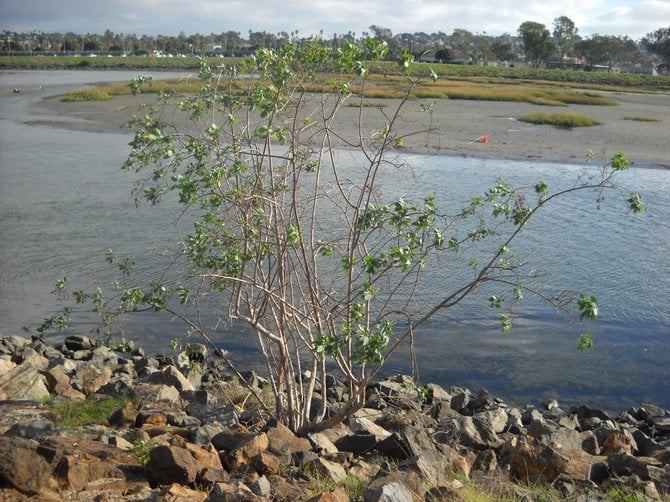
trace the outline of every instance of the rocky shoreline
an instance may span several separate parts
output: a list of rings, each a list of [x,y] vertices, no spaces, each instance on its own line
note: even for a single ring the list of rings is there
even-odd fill
[[[366,405],[344,424],[301,438],[273,420],[270,413],[255,405],[252,393],[268,397],[264,379],[252,372],[234,374],[218,358],[207,358],[204,349],[190,352],[200,357],[148,357],[141,348],[128,344],[116,350],[96,345],[85,336],[71,336],[51,347],[38,337],[0,336],[0,500],[143,501],[263,501],[268,500],[363,501],[463,500],[473,485],[511,500],[538,500],[538,490],[549,490],[558,499],[586,501],[608,500],[607,493],[634,494],[636,500],[670,500],[670,412],[651,404],[640,404],[615,417],[584,405],[565,411],[554,401],[541,410],[533,406],[513,407],[485,391],[417,384],[404,375],[371,384]],[[99,401],[126,398],[104,421],[76,426],[64,425],[57,403]],[[329,382],[328,399],[335,405],[347,391],[333,379]]]

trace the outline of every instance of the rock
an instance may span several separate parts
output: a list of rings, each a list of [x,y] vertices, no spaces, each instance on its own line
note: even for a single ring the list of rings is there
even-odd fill
[[[336,487],[333,491],[327,492],[320,494],[308,499],[308,502],[349,502],[350,499],[345,490],[340,487]]]
[[[602,455],[608,455],[612,453],[622,453],[632,455],[635,450],[637,450],[637,445],[631,433],[625,430],[620,431],[615,431],[606,438],[602,445]]]
[[[68,336],[64,339],[64,343],[67,350],[72,351],[89,350],[93,348],[93,342],[87,337],[83,335],[72,335]]]
[[[437,384],[430,383],[425,386],[429,393],[431,403],[435,403],[437,401],[443,402],[449,404],[451,400],[451,394],[447,391],[441,386]]]
[[[321,476],[325,477],[336,484],[343,482],[346,477],[346,472],[340,464],[318,456],[317,458],[307,464]]]
[[[118,427],[125,427],[136,424],[138,413],[139,412],[137,406],[134,402],[130,401],[124,406],[113,412],[108,419],[109,426]]]
[[[10,371],[16,367],[16,363],[15,363],[8,359],[0,358],[0,377],[4,376],[5,375]]]
[[[484,450],[491,447],[496,448],[500,446],[502,442],[493,431],[486,419],[482,420],[469,416],[461,416],[451,419],[444,420],[440,422],[440,434],[435,436],[439,443],[458,443],[464,446],[478,450]]]
[[[96,441],[67,437],[56,437],[52,436],[42,445],[58,455],[62,454],[62,458],[54,472],[61,486],[75,490],[84,488],[91,482],[105,478],[111,478],[127,480],[141,480],[144,475],[143,469],[138,465],[136,456],[119,448]]]
[[[510,460],[510,473],[513,479],[533,484],[537,483],[552,484],[567,467],[567,461],[555,452],[549,447],[544,447],[527,443],[520,443],[513,453]]]
[[[204,446],[200,446],[190,443],[179,437],[173,442],[173,446],[180,446],[187,450],[196,462],[200,470],[204,468],[223,471],[223,467],[218,453],[215,448],[211,444]]]
[[[307,436],[308,440],[312,443],[313,449],[319,453],[326,455],[331,454],[336,454],[339,450],[335,445],[325,434],[318,432],[314,433],[309,433]]]
[[[412,494],[406,486],[398,482],[393,482],[386,484],[366,489],[364,497],[364,502],[413,502]]]
[[[151,384],[141,383],[135,385],[132,390],[134,399],[139,402],[156,403],[164,403],[170,405],[176,405],[180,400],[180,395],[178,390],[174,387],[170,385]]]
[[[87,396],[91,395],[98,391],[103,386],[108,383],[112,376],[112,372],[110,368],[105,366],[101,367],[96,363],[87,362],[81,365],[77,372],[77,376],[81,383],[81,388],[79,390]]]
[[[271,496],[272,490],[271,485],[266,476],[262,475],[249,486],[252,491],[257,495],[268,498]]]
[[[625,453],[612,453],[607,458],[607,463],[611,472],[619,476],[629,476],[633,474],[637,475],[643,480],[649,480],[648,462],[646,462],[642,459]]]
[[[166,502],[204,502],[208,497],[207,493],[200,490],[196,490],[179,484],[174,483],[167,486],[160,487],[158,495],[162,498],[158,499]]]
[[[358,416],[354,415],[349,418],[349,426],[354,432],[373,435],[377,442],[385,439],[392,434],[391,433],[364,416]]]
[[[254,469],[255,461],[259,455],[267,449],[269,444],[268,438],[265,433],[259,433],[246,438],[231,451],[225,458],[225,462],[227,469],[233,472],[239,471],[243,472]]]
[[[358,433],[344,436],[335,441],[335,447],[340,451],[352,452],[355,455],[360,455],[374,449],[379,441],[377,439],[375,435],[370,433]]]
[[[199,471],[199,466],[189,451],[183,448],[173,446],[161,445],[151,450],[149,464],[149,473],[153,482],[159,485],[169,485],[173,483],[177,483],[187,485],[194,482]]]
[[[0,400],[30,400],[40,402],[49,397],[50,395],[44,381],[44,379],[36,367],[29,363],[24,363],[17,366],[4,375],[0,377]]]
[[[413,427],[408,427],[403,435],[393,434],[376,446],[378,452],[391,458],[403,461],[410,461],[426,479],[431,485],[438,485],[445,479],[450,472],[462,470],[463,457],[452,448],[443,444],[437,444],[424,429]]]
[[[11,437],[20,437],[28,439],[42,440],[53,433],[55,428],[54,423],[49,420],[42,419],[31,421],[18,423],[11,426],[5,433],[6,436]]]
[[[153,373],[147,377],[146,383],[165,385],[171,386],[180,391],[190,390],[189,391],[195,390],[193,386],[183,374],[174,366],[168,366],[161,370]]]
[[[0,436],[0,481],[4,481],[24,493],[31,495],[39,493],[48,483],[62,456],[60,452],[40,447],[37,442],[19,437],[10,437]]]
[[[598,485],[602,484],[606,480],[608,479],[610,475],[609,470],[606,463],[602,462],[597,462],[592,464],[589,472],[588,479]]]
[[[49,362],[47,358],[33,348],[28,347],[24,350],[21,356],[21,364],[25,364],[29,363],[39,371],[41,372],[47,369]]]
[[[285,426],[278,423],[277,425],[268,429],[266,433],[268,441],[268,445],[267,450],[281,459],[282,463],[291,463],[295,454],[311,450],[311,445],[308,439],[298,437]]]

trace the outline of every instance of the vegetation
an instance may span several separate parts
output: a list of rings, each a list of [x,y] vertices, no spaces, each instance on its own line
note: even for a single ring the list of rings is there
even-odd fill
[[[55,401],[51,404],[63,419],[63,425],[67,427],[76,427],[99,423],[106,421],[113,412],[125,406],[129,402],[129,398],[119,398],[87,399],[83,401],[70,399],[59,401]]]
[[[539,290],[515,246],[534,215],[568,194],[591,194],[599,201],[603,191],[617,188],[613,179],[630,164],[621,152],[601,168],[588,167],[574,183],[550,188],[542,179],[531,187],[514,187],[502,179],[459,209],[442,209],[433,193],[411,201],[387,188],[394,175],[409,181],[412,172],[394,148],[404,139],[397,129],[413,94],[439,75],[415,73],[409,52],[401,62],[404,93],[385,113],[375,131],[364,125],[372,82],[367,61],[383,61],[389,48],[382,41],[366,39],[360,43],[349,42],[336,53],[317,43],[301,46],[289,44],[274,51],[261,48],[243,67],[212,67],[204,60],[199,63],[200,90],[194,94],[160,92],[156,105],[130,121],[135,135],[124,169],[142,174],[137,195],[155,206],[168,196],[178,199],[180,216],[193,221],[192,231],[174,253],[171,269],[147,282],[132,280],[132,260],[108,252],[108,260],[123,276],[110,291],[69,291],[66,280],[57,282],[57,293],[81,304],[89,302],[101,318],[102,330],[113,333],[117,318],[128,312],[165,311],[185,322],[185,336],[200,336],[211,344],[210,328],[199,322],[201,308],[220,313],[221,320],[246,325],[256,337],[272,390],[276,418],[296,432],[326,429],[365,404],[366,388],[391,354],[412,343],[416,330],[436,313],[448,310],[481,289],[499,316],[501,331],[512,329],[517,304],[529,295],[571,314],[578,324],[598,317],[597,298],[584,292],[548,294]],[[439,258],[441,268],[449,271],[441,298],[425,294],[427,265]],[[347,397],[338,409],[329,410],[327,395],[331,374],[347,383]],[[337,130],[332,117],[351,102],[358,103],[358,122]],[[68,325],[68,311],[46,321],[41,330]],[[643,210],[640,194],[631,193],[626,200],[633,213]],[[130,83],[134,92],[144,91],[152,80],[144,76]],[[593,346],[589,333],[580,334],[580,348]],[[320,78],[325,67],[338,69],[326,83]],[[306,99],[316,83],[323,90],[318,99]],[[259,76],[254,80],[236,78],[241,71]],[[347,148],[346,159],[341,157],[340,144]]]
[[[625,116],[624,119],[627,120],[643,122],[659,122],[662,120],[657,117],[645,115],[636,115],[634,116]]]
[[[543,24],[531,21],[526,21],[519,27],[518,32],[519,37],[522,41],[523,49],[525,56],[533,68],[538,68],[541,64],[549,59],[549,57],[555,49],[550,33]]]
[[[149,466],[151,452],[155,445],[151,441],[143,440],[136,440],[133,444],[132,452],[136,455],[139,465],[145,468]]]
[[[599,122],[594,118],[581,114],[572,112],[560,113],[555,113],[533,112],[519,117],[519,120],[530,123],[537,124],[545,124],[568,128],[577,127],[586,127],[599,125]]]

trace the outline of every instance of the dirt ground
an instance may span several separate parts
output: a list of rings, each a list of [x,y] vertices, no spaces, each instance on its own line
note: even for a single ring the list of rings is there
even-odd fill
[[[407,102],[397,125],[401,134],[424,131],[404,138],[404,146],[408,151],[476,157],[538,160],[554,162],[584,160],[590,150],[598,161],[609,159],[621,149],[635,165],[670,167],[670,94],[602,93],[617,102],[618,106],[573,105],[557,108],[524,103],[435,99],[425,99]],[[155,95],[144,95],[137,97],[126,96],[100,102],[66,103],[53,96],[40,100],[35,107],[35,122],[47,123],[75,130],[110,132],[125,132],[129,117],[137,113],[139,104],[155,102]],[[519,121],[518,117],[532,111],[557,112],[572,111],[595,117],[602,125],[569,129],[545,125],[534,125]],[[377,99],[368,101],[362,123],[362,134],[371,134],[385,124],[397,101]],[[343,105],[333,127],[352,138],[356,135],[357,108]],[[658,121],[637,121],[630,117],[653,117]],[[475,141],[483,135],[488,137],[488,143]],[[432,108],[432,113],[424,110],[428,107]]]

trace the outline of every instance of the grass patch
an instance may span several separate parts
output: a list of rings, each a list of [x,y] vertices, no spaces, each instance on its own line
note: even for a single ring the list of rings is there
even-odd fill
[[[116,410],[125,406],[131,400],[125,396],[124,398],[87,399],[83,401],[77,400],[66,400],[58,402],[54,402],[52,406],[59,414],[62,418],[64,427],[75,427],[103,422]]]
[[[639,115],[635,116],[625,116],[624,119],[625,120],[644,122],[658,122],[662,121],[659,118],[651,116],[642,115]]]
[[[83,89],[72,91],[64,95],[61,99],[61,101],[68,102],[97,101],[104,101],[110,99],[110,95],[103,89],[99,87]]]
[[[544,124],[567,128],[578,127],[587,127],[601,124],[595,118],[585,115],[573,112],[555,113],[536,112],[520,116],[518,120],[534,124]]]

